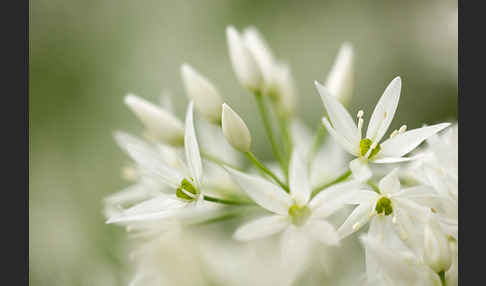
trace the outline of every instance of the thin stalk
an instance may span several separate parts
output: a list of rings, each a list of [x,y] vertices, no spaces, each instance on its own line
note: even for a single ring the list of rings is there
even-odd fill
[[[202,157],[216,164],[221,165],[225,165],[237,170],[240,170],[240,168],[225,161],[217,157],[205,152],[201,151],[201,157]]]
[[[445,273],[445,271],[441,271],[437,274],[439,275],[442,286],[446,286]]]
[[[283,116],[279,116],[280,118],[279,122],[280,128],[281,133],[284,140],[285,145],[284,146],[284,160],[285,164],[284,171],[287,179],[288,177],[288,167],[292,150],[293,146],[293,144],[291,136],[289,130],[289,123],[288,118]]]
[[[260,162],[258,160],[251,152],[245,152],[245,153],[252,163],[253,163],[264,173],[268,175],[276,182],[288,193],[289,193],[289,187],[284,183],[271,171],[267,168]]]
[[[312,194],[311,196],[313,197],[325,189],[333,185],[343,181],[348,178],[351,174],[351,171],[349,170],[338,177],[334,180],[328,183],[320,185],[312,190]]]
[[[229,205],[252,205],[255,203],[251,202],[235,201],[234,201],[218,198],[213,197],[211,196],[205,195],[203,196],[204,200],[213,202],[218,203]]]
[[[267,135],[269,138],[274,156],[281,166],[285,174],[285,166],[286,165],[282,157],[278,148],[278,146],[274,136],[269,116],[265,107],[264,99],[260,91],[255,91],[254,95],[256,99],[259,111],[263,119],[264,125]]]

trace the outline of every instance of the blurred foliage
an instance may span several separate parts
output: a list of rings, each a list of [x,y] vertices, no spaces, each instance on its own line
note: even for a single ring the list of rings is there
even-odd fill
[[[121,246],[125,237],[123,229],[105,224],[102,212],[102,198],[126,185],[121,178],[121,166],[128,160],[112,141],[112,131],[119,129],[135,131],[141,126],[123,104],[123,97],[128,91],[155,101],[163,89],[173,92],[177,110],[182,116],[186,102],[179,71],[180,64],[188,62],[214,82],[229,103],[236,108],[251,128],[257,153],[271,159],[271,152],[264,136],[254,136],[263,132],[259,117],[250,116],[255,104],[238,85],[231,68],[223,29],[231,23],[239,29],[252,24],[260,29],[277,56],[287,60],[291,67],[299,90],[298,112],[311,127],[315,127],[324,110],[313,84],[314,80],[324,81],[342,41],[350,41],[355,49],[355,91],[351,109],[355,113],[361,106],[369,117],[375,103],[390,80],[399,74],[403,81],[402,96],[393,129],[405,122],[411,129],[425,123],[456,119],[457,113],[457,1],[432,0],[428,1],[343,0],[321,1],[256,1],[204,1],[62,0],[36,0],[30,2],[30,131],[29,260],[31,285],[122,285],[130,271],[124,263],[126,254]]]

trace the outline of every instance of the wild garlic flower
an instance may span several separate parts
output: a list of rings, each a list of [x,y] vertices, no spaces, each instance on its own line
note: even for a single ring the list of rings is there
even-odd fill
[[[341,47],[336,58],[333,66],[327,77],[325,85],[328,90],[330,94],[337,98],[342,104],[346,105],[350,102],[353,90],[354,82],[354,68],[353,63],[354,53],[352,47],[349,43],[344,43]]]
[[[360,110],[357,115],[358,122],[356,124],[343,105],[333,96],[329,93],[328,89],[317,82],[315,82],[317,88],[328,114],[330,121],[325,116],[322,121],[328,131],[340,144],[348,153],[357,157],[357,159],[351,161],[349,166],[352,171],[354,176],[360,179],[366,180],[371,177],[371,171],[367,165],[368,162],[381,163],[395,163],[416,159],[412,157],[404,157],[426,139],[432,135],[442,130],[450,125],[449,123],[438,124],[406,131],[406,127],[404,124],[398,131],[394,131],[387,140],[380,144],[381,140],[387,131],[393,119],[398,103],[400,97],[401,81],[400,77],[395,77],[387,87],[377,104],[370,119],[365,138],[362,137],[363,118],[363,111]]]
[[[236,149],[242,152],[249,152],[251,145],[251,135],[249,130],[245,123],[238,114],[231,109],[227,104],[223,104],[222,117],[222,127],[223,133],[227,141]]]

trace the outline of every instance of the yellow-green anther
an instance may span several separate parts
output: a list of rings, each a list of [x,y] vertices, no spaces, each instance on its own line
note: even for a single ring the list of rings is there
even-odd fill
[[[199,190],[198,190],[194,187],[190,181],[184,178],[181,183],[180,187],[178,189],[177,187],[176,195],[177,197],[182,199],[191,201],[196,199],[199,194]],[[193,196],[191,196],[187,193],[193,194]]]
[[[293,205],[293,206],[289,208],[288,213],[291,218],[293,224],[297,225],[298,226],[302,225],[306,222],[309,217],[311,213],[310,209],[306,206],[300,207],[297,205]]]
[[[392,214],[393,210],[391,201],[389,198],[385,197],[381,197],[378,201],[376,205],[375,209],[378,214],[384,213],[387,216],[391,214]]]
[[[371,147],[373,143],[372,143],[371,139],[365,138],[360,141],[360,154],[361,156],[365,156]],[[369,153],[368,159],[370,159],[377,154],[380,150],[381,149],[380,144],[377,144],[375,148],[371,150],[370,155]]]

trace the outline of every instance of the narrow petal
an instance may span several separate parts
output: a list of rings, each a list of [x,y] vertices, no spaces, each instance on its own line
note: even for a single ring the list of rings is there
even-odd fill
[[[376,159],[371,160],[372,163],[383,164],[388,164],[404,162],[411,161],[421,158],[424,155],[415,155],[417,156],[407,157],[387,157]]]
[[[225,168],[235,182],[244,191],[259,205],[272,212],[283,215],[288,215],[288,210],[292,203],[290,196],[281,188],[260,177],[249,175],[228,167]]]
[[[254,27],[250,27],[243,30],[242,37],[244,42],[246,46],[255,59],[262,73],[263,78],[266,84],[272,84],[273,69],[275,62],[272,52],[260,32]]]
[[[401,190],[400,189],[400,182],[398,176],[398,168],[393,169],[393,170],[380,180],[379,185],[380,192],[384,194],[389,194],[391,195],[396,193]]]
[[[306,226],[311,235],[317,240],[324,244],[331,245],[339,245],[340,238],[334,226],[324,220],[311,220]]]
[[[385,90],[383,94],[377,104],[374,110],[372,115],[367,129],[366,138],[370,139],[374,142],[379,142],[386,132],[393,119],[399,101],[400,95],[401,85],[401,81],[400,77],[395,77],[390,83]]]
[[[361,158],[356,158],[349,163],[349,167],[353,174],[354,178],[362,182],[368,180],[372,175],[371,169],[369,167],[367,162],[362,160]]]
[[[350,143],[358,145],[361,138],[360,137],[356,124],[353,120],[351,116],[342,104],[335,97],[331,95],[327,89],[316,81],[315,83],[331,122],[336,131],[346,138]]]
[[[381,144],[381,149],[379,153],[378,152],[379,157],[401,157],[405,155],[414,149],[424,141],[424,140],[442,130],[450,125],[450,123],[435,124],[437,125],[428,126],[407,131],[403,133],[388,139]]]
[[[193,110],[194,108],[193,101],[191,101],[188,107],[186,117],[186,127],[184,141],[185,152],[186,158],[190,173],[194,180],[197,186],[200,187],[201,185],[200,181],[202,176],[202,165],[201,160],[198,143],[196,139],[193,117],[194,112]]]
[[[133,136],[123,132],[115,132],[114,136],[116,141],[139,166],[143,170],[151,175],[161,179],[166,184],[171,187],[177,188],[183,178],[182,174],[176,170],[166,165],[160,153],[157,152],[147,144],[141,140]]]
[[[311,192],[307,168],[307,165],[304,161],[301,153],[298,149],[294,149],[291,159],[290,163],[289,178],[290,191],[291,195],[298,205],[302,206],[306,204],[309,200]]]
[[[346,203],[349,204],[363,204],[375,202],[379,198],[379,194],[373,191],[362,189],[356,192],[353,192],[352,197],[348,197]]]
[[[329,90],[333,96],[335,96],[341,103],[346,104],[348,103],[350,99],[352,94],[354,81],[353,66],[353,49],[349,43],[344,43],[341,47],[338,54],[336,58],[333,66],[327,77],[326,82],[326,86]]]
[[[371,212],[374,206],[374,202],[367,203],[361,204],[354,209],[342,225],[338,228],[338,233],[341,239],[342,239],[353,233],[369,221]]]
[[[272,215],[270,216],[265,216],[261,218],[252,221],[242,226],[237,229],[233,236],[234,239],[242,241],[246,241],[266,237],[272,235],[281,231],[290,224],[287,217],[279,215]]]
[[[312,210],[312,218],[324,218],[332,214],[339,209],[348,204],[356,196],[360,193],[359,187],[361,186],[361,182],[354,180],[355,181],[346,182],[334,185],[322,191],[312,199],[309,205]]]
[[[335,140],[340,144],[342,148],[352,155],[357,156],[359,156],[359,144],[354,144],[349,141],[342,135],[335,130],[331,125],[327,118],[323,117],[325,118],[322,118],[322,122],[328,131]]]

